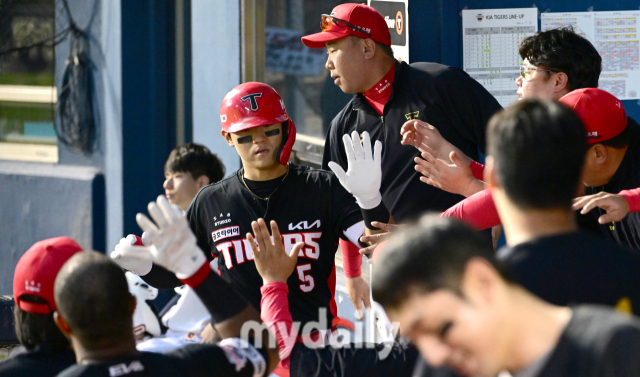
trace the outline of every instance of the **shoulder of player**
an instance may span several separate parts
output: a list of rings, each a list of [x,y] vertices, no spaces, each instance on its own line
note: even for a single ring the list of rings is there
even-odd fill
[[[437,63],[425,62],[417,62],[409,65],[404,76],[406,82],[410,85],[424,86],[425,82],[430,83],[435,86],[446,85],[452,85],[452,80],[459,81],[466,81],[470,79],[469,74],[458,68]]]
[[[636,256],[630,251],[611,241],[604,238],[593,235],[587,232],[580,231],[539,238],[512,246],[505,246],[499,249],[496,255],[500,260],[507,261],[511,260],[521,263],[525,263],[524,261],[532,258],[539,259],[543,259],[560,254],[564,255],[568,257],[572,255],[581,257],[588,253],[592,258],[598,255],[604,256],[604,260],[614,261],[618,261],[627,263],[637,259],[637,263],[640,263],[640,256]],[[612,255],[619,255],[618,259],[608,257]]]
[[[570,340],[578,340],[578,345],[591,344],[602,352],[608,348],[613,346],[617,347],[624,343],[628,343],[624,346],[638,349],[640,346],[640,320],[636,317],[630,317],[622,314],[609,307],[594,305],[581,305],[572,308],[573,313],[570,321],[565,328],[564,336]],[[634,344],[630,344],[629,339],[633,339]]]

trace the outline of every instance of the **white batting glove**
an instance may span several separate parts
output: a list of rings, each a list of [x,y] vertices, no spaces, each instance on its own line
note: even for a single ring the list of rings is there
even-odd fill
[[[148,259],[161,266],[175,273],[179,279],[186,279],[194,275],[203,265],[208,263],[204,253],[197,245],[196,239],[189,227],[180,209],[171,205],[164,195],[160,195],[156,202],[149,203],[148,210],[155,223],[150,220],[144,214],[138,213],[136,217],[136,221],[151,242],[151,246],[131,246],[125,245],[122,250],[122,254]]]
[[[135,244],[137,238],[133,235],[129,235],[126,237],[121,239],[119,243],[115,246],[114,251],[110,252],[110,257],[119,265],[123,268],[136,274],[139,276],[143,276],[149,273],[152,267],[152,261],[147,258],[142,258],[130,255],[123,255],[122,252],[124,246],[131,246]],[[143,234],[142,240],[143,244],[147,245]]]
[[[345,189],[354,195],[360,207],[364,209],[371,209],[377,207],[380,203],[382,199],[380,192],[381,180],[381,158],[382,144],[379,140],[375,142],[374,151],[372,156],[370,136],[365,130],[362,135],[362,144],[357,132],[353,130],[351,137],[347,134],[343,135],[343,140],[348,163],[348,169],[346,173],[341,166],[332,161],[328,163],[329,168],[333,171]]]

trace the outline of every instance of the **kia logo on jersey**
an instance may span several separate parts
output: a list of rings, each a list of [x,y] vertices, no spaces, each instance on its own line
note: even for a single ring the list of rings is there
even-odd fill
[[[250,102],[250,109],[253,111],[257,111],[259,108],[256,98],[262,96],[262,93],[252,93],[254,94],[249,94],[240,98],[245,103],[248,99]]]
[[[289,223],[288,228],[290,230],[301,230],[312,229],[315,225],[319,230],[321,226],[321,221],[318,219],[309,225],[307,221],[302,221],[298,223],[294,226],[293,223]]]

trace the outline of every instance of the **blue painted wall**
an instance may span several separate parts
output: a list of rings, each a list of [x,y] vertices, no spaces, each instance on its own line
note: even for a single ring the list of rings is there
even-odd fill
[[[146,207],[148,203],[162,193],[163,167],[170,150],[175,147],[175,55],[174,14],[174,4],[172,0],[160,0],[156,1],[123,1],[121,17],[122,25],[122,86],[123,210],[124,235],[132,233],[142,233],[134,220],[137,212],[147,212]]]
[[[462,67],[462,25],[461,10],[466,9],[488,9],[537,7],[540,12],[573,12],[635,10],[640,9],[640,2],[636,0],[604,1],[590,0],[559,0],[534,2],[525,0],[461,0],[457,1],[445,0],[409,0],[410,58],[411,62],[424,61],[430,61],[458,67]],[[637,120],[640,119],[640,100],[624,100],[623,104],[629,116]]]

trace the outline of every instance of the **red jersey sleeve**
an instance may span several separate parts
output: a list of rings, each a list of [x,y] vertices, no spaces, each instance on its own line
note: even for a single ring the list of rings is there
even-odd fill
[[[290,359],[290,354],[297,338],[297,333],[293,323],[289,309],[288,298],[288,287],[286,283],[280,282],[274,282],[262,286],[261,289],[262,296],[261,301],[261,319],[269,327],[273,334],[275,334],[280,356],[280,363],[278,368],[283,368],[289,371]]]
[[[629,204],[629,212],[640,212],[640,188],[629,190],[624,190],[618,193],[625,198]]]
[[[472,160],[470,164],[470,168],[474,177],[477,179],[482,181],[483,179],[484,165],[481,164],[473,160]]]
[[[359,252],[359,247],[355,245],[351,242],[340,239],[339,242],[343,258],[343,267],[346,278],[355,278],[361,276],[362,256]]]
[[[500,224],[501,222],[494,204],[491,193],[489,189],[485,189],[469,197],[453,206],[439,215],[442,217],[452,217],[460,220],[477,230],[487,229]]]

